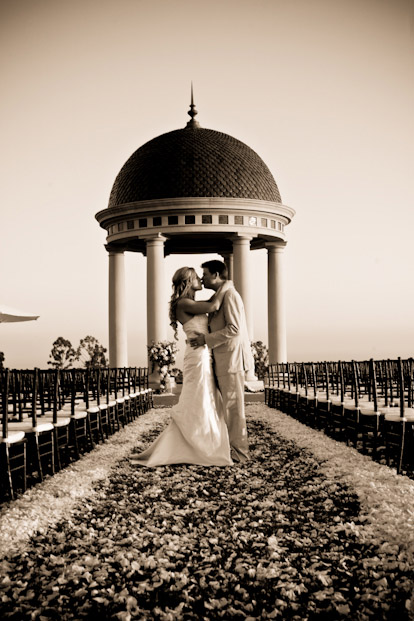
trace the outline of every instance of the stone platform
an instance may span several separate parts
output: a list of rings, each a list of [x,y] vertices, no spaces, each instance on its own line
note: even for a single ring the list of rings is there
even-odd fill
[[[174,405],[178,402],[179,396],[178,394],[164,393],[165,394],[153,395],[154,405],[156,407],[170,407]],[[253,393],[245,392],[245,403],[248,404],[249,403],[264,402],[264,392],[257,392]]]

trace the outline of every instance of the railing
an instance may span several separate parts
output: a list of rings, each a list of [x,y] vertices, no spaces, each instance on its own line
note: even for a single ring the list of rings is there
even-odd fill
[[[0,371],[0,397],[1,419],[0,446],[0,500],[14,496],[16,489],[26,490],[26,486],[42,480],[46,473],[52,474],[107,438],[116,431],[153,406],[152,391],[148,385],[148,367],[99,368],[58,370],[36,368],[28,370],[7,369]]]

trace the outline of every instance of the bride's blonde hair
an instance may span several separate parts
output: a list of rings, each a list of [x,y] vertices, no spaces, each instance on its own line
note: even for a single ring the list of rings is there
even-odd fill
[[[176,315],[176,307],[179,300],[184,297],[193,297],[190,295],[191,283],[194,277],[198,277],[194,268],[190,267],[182,267],[175,272],[172,279],[172,287],[173,291],[169,305],[169,312],[170,324],[174,330],[174,336],[177,341],[178,339],[178,327]]]

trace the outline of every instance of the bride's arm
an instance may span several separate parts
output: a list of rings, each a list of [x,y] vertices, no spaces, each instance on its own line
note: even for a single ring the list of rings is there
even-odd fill
[[[225,294],[231,285],[230,281],[226,281],[217,292],[213,295],[211,299],[207,301],[196,301],[189,298],[182,298],[178,301],[177,305],[180,309],[189,314],[195,315],[209,313],[216,311],[220,308],[222,302]]]

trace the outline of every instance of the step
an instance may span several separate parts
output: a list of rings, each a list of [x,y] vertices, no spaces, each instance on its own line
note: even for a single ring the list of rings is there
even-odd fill
[[[153,394],[154,407],[170,407],[178,403],[179,395],[170,393],[165,393],[163,394]],[[245,403],[248,404],[249,403],[264,402],[264,392],[260,392],[252,393],[245,392]]]

